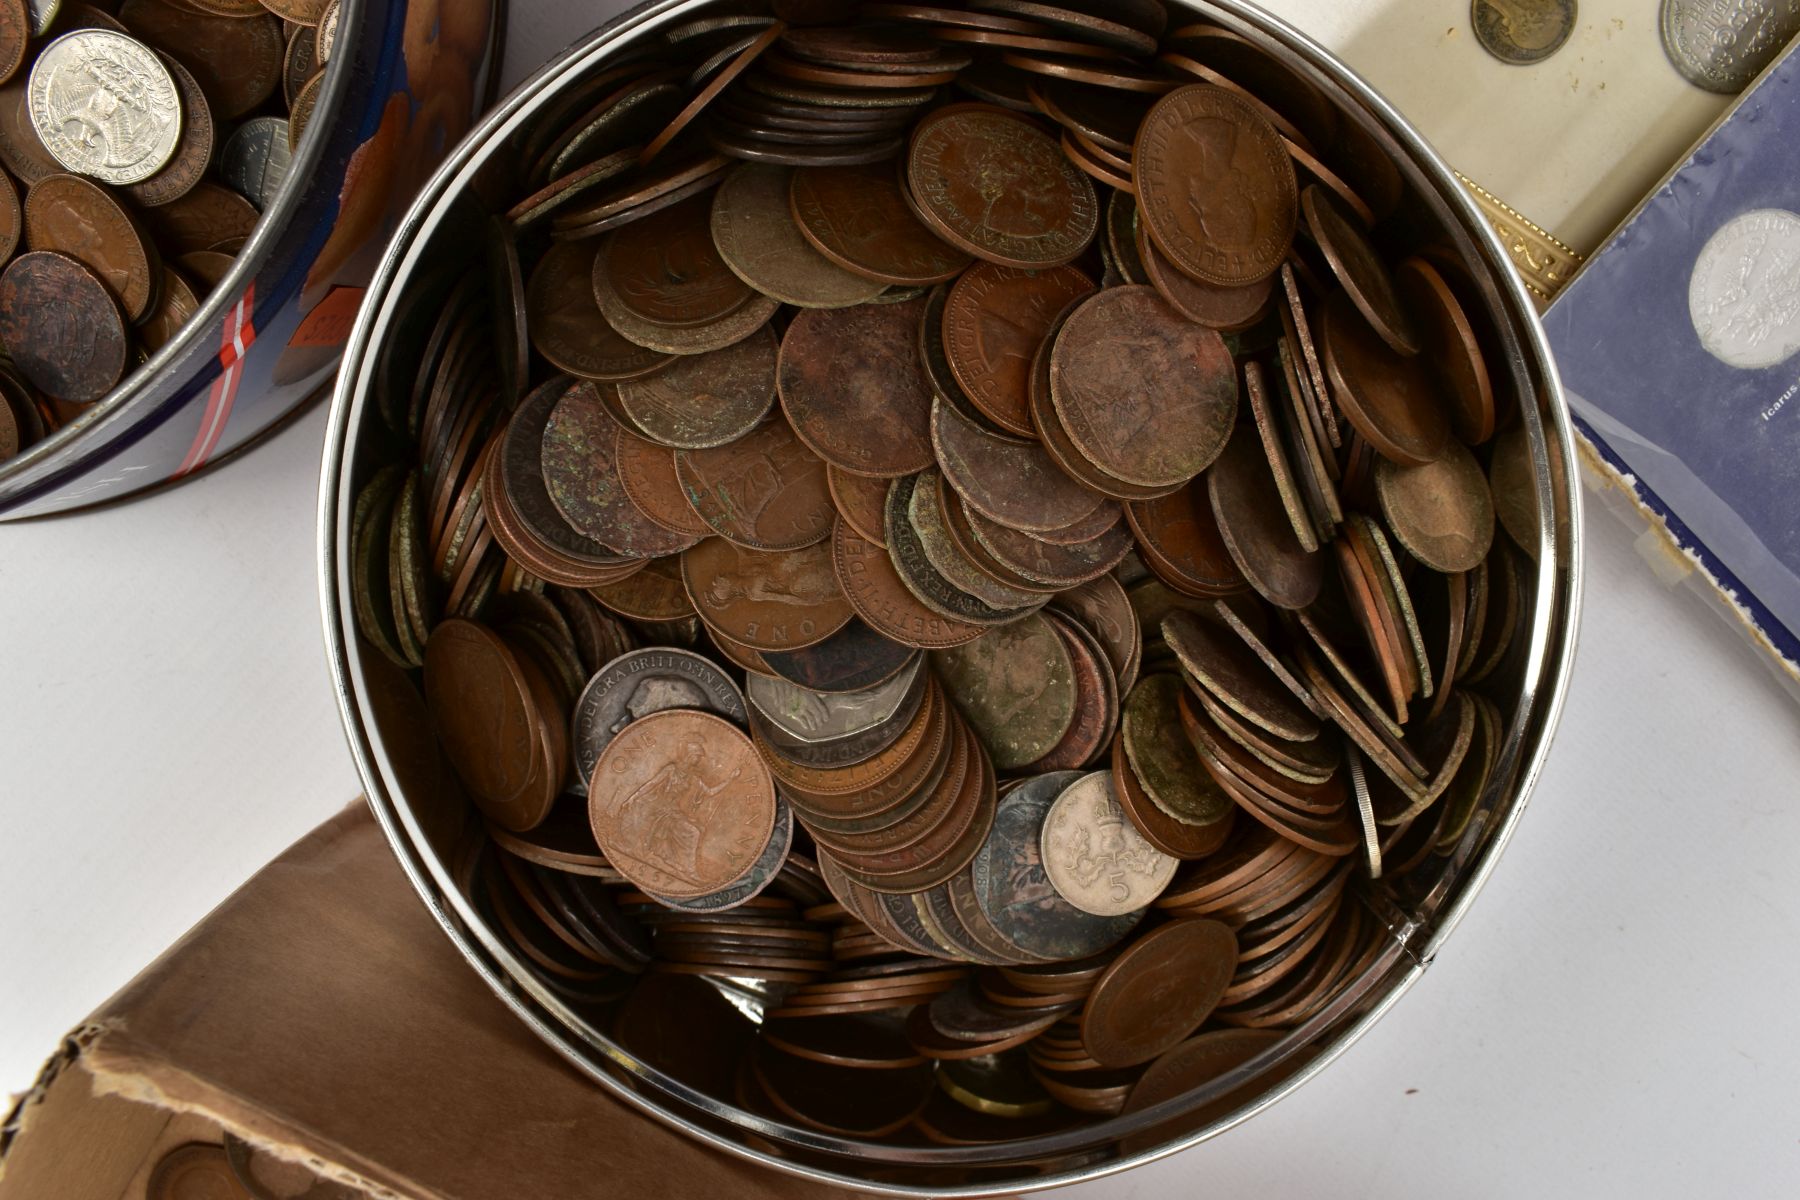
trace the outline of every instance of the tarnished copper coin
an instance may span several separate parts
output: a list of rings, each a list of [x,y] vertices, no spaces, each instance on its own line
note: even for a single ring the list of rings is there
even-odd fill
[[[1180,679],[1170,674],[1145,675],[1127,698],[1123,709],[1121,733],[1130,765],[1154,804],[1173,819],[1195,826],[1208,826],[1229,817],[1233,809],[1232,799],[1218,788],[1200,768],[1198,756],[1182,731],[1179,715],[1179,699],[1183,686]]]
[[[746,436],[716,449],[677,451],[676,472],[694,510],[715,531],[732,542],[751,549],[771,551],[792,550],[820,542],[828,536],[836,514],[827,485],[825,464],[801,443],[779,413]]]
[[[1303,550],[1286,516],[1278,492],[1254,428],[1240,425],[1207,477],[1208,493],[1220,533],[1234,562],[1256,592],[1278,608],[1299,609],[1312,603],[1322,586],[1323,566],[1320,553]]]
[[[1355,307],[1396,354],[1407,356],[1418,354],[1421,344],[1414,324],[1402,300],[1389,267],[1361,227],[1345,215],[1337,200],[1321,186],[1313,185],[1302,195],[1302,206],[1311,232],[1336,277]]]
[[[1274,275],[1252,284],[1237,286],[1220,286],[1196,280],[1175,268],[1149,238],[1142,223],[1138,221],[1136,238],[1138,254],[1149,282],[1172,307],[1192,321],[1226,332],[1242,330],[1254,325],[1267,310],[1276,279]]]
[[[827,475],[829,490],[838,513],[858,535],[886,548],[885,507],[889,483],[886,479],[857,475],[828,464]]]
[[[1039,444],[1013,442],[994,437],[959,414],[952,406],[940,400],[933,405],[932,439],[938,463],[946,479],[970,507],[993,521],[1021,531],[1043,533],[1066,529],[1104,508],[1116,519],[1117,509],[1112,502],[1065,475]]]
[[[123,186],[121,190],[138,205],[149,207],[167,203],[184,195],[200,182],[214,160],[217,136],[208,99],[191,72],[168,54],[159,54],[158,58],[169,73],[180,96],[181,120],[180,137],[173,155],[159,171],[143,180]],[[257,177],[272,189],[279,186],[289,160],[284,141],[277,152],[269,150],[247,156],[261,165]],[[278,119],[270,118],[273,124],[280,124]]]
[[[673,362],[675,357],[641,347],[619,335],[600,311],[593,293],[591,278],[596,251],[591,242],[552,243],[530,276],[526,292],[526,322],[533,347],[556,368],[595,380],[631,379],[652,373]]]
[[[645,439],[620,426],[614,452],[614,459],[621,483],[632,503],[649,519],[671,531],[699,537],[713,533],[711,526],[695,510],[679,480],[674,451]]]
[[[1234,712],[1280,738],[1307,742],[1320,734],[1320,723],[1287,685],[1239,639],[1218,624],[1201,620],[1189,613],[1177,612],[1163,618],[1162,635],[1191,678]]]
[[[639,432],[663,445],[678,449],[699,450],[720,447],[745,436],[765,418],[775,403],[777,344],[773,332],[765,327],[729,347],[706,353],[680,356],[673,364],[650,375],[618,382],[614,388],[621,408]]]
[[[682,554],[682,576],[697,610],[707,624],[757,651],[795,650],[824,640],[852,619],[853,611],[833,569],[831,549],[823,543],[795,551],[776,553],[746,549],[719,538],[709,538]]]
[[[479,624],[452,618],[437,625],[425,647],[424,691],[443,750],[484,816],[507,829],[528,830],[546,818],[556,793],[544,796],[535,700],[518,658],[499,636]]]
[[[542,473],[550,497],[569,524],[580,533],[624,556],[644,558],[677,553],[698,541],[697,536],[675,532],[654,521],[632,503],[619,475],[615,455],[620,427],[607,412],[590,381],[571,385],[550,411],[543,434]]]
[[[1210,85],[1190,85],[1163,95],[1145,118],[1134,146],[1133,160],[1140,215],[1152,240],[1176,267],[1195,278],[1220,286],[1247,286],[1275,273],[1290,251],[1300,212],[1294,166],[1278,133],[1248,100]]]
[[[132,33],[177,58],[195,74],[221,120],[233,121],[266,100],[280,84],[285,47],[279,21],[267,12],[252,16],[218,16],[154,0],[127,0],[119,9],[119,19]]]
[[[642,319],[661,325],[704,325],[720,320],[748,301],[753,290],[729,269],[719,254],[710,230],[711,197],[702,194],[633,222],[627,233],[614,232],[605,239],[593,265],[596,276],[604,275],[610,284],[610,293]]]
[[[1323,323],[1323,350],[1336,401],[1357,431],[1384,457],[1402,465],[1418,466],[1432,461],[1442,453],[1450,438],[1449,421],[1440,390],[1425,361],[1397,353],[1382,339],[1344,292],[1337,292],[1327,302]]]
[[[210,250],[240,242],[251,234],[259,218],[258,210],[245,198],[219,185],[203,181],[175,200],[144,210],[139,214],[165,256],[173,258],[189,252]]]
[[[807,308],[836,308],[867,302],[880,293],[885,284],[846,270],[825,257],[801,234],[789,202],[791,169],[776,165],[745,162],[730,173],[714,195],[710,217],[712,236],[725,263],[748,285],[785,303]]]
[[[856,535],[845,521],[837,521],[830,544],[832,564],[844,594],[858,616],[878,632],[901,644],[924,649],[948,648],[972,641],[984,632],[983,627],[949,619],[922,604],[906,586],[885,549]]]
[[[892,478],[913,473],[932,465],[931,424],[932,389],[919,356],[915,334],[925,302],[920,298],[896,304],[867,304],[843,309],[803,311],[793,319],[781,343],[778,378],[782,405],[797,434],[825,461],[854,474]]]
[[[1189,917],[1171,922],[1144,935],[1115,960],[1098,979],[1081,1015],[1081,1035],[1084,1048],[1094,1060],[1107,1067],[1134,1066],[1163,1054],[1196,1030],[1217,1006],[1238,967],[1238,941],[1229,926],[1217,921]]]
[[[747,737],[728,722],[712,714],[689,710],[669,710],[648,715],[626,726],[603,750],[589,785],[589,812],[598,844],[610,862],[634,882],[656,894],[678,898],[701,897],[725,888],[754,867],[775,829],[776,799],[772,778]]]
[[[1438,460],[1421,466],[1402,467],[1384,459],[1377,463],[1374,476],[1376,492],[1389,529],[1412,556],[1438,572],[1453,573],[1470,570],[1485,560],[1492,545],[1495,526],[1495,506],[1487,478],[1471,453],[1458,442],[1451,442]]]
[[[1057,745],[1075,718],[1076,696],[1069,650],[1046,617],[1035,613],[982,636],[964,646],[933,652],[932,664],[990,754],[998,771],[1010,771],[1037,761]]]
[[[1454,291],[1439,270],[1425,259],[1416,257],[1405,260],[1395,269],[1394,278],[1399,293],[1419,331],[1424,357],[1434,365],[1445,385],[1450,403],[1450,419],[1457,437],[1468,445],[1480,445],[1493,435],[1496,417],[1494,388],[1478,337]]]
[[[1058,333],[1050,358],[1051,397],[1064,429],[1079,451],[1105,473],[1142,487],[1171,487],[1184,483],[1213,463],[1229,438],[1238,408],[1238,381],[1232,358],[1219,334],[1181,318],[1149,287],[1125,286],[1107,289],[1079,304]]]
[[[1123,1112],[1136,1112],[1186,1094],[1247,1063],[1282,1040],[1284,1031],[1268,1029],[1219,1029],[1197,1035],[1167,1052],[1147,1068],[1128,1093]],[[1240,1089],[1226,1095],[1202,1113],[1184,1119],[1183,1127],[1199,1128],[1206,1121],[1225,1114],[1251,1098],[1251,1090],[1259,1085],[1253,1080]],[[1140,1153],[1159,1145],[1165,1134],[1159,1126],[1155,1131],[1134,1135],[1123,1143],[1127,1153]],[[1197,1117],[1205,1118],[1195,1125]]]
[[[955,277],[970,262],[968,254],[949,245],[921,224],[908,205],[890,164],[879,163],[856,166],[799,168],[794,172],[790,186],[791,208],[805,238],[829,260],[854,273],[885,284],[926,285]]]
[[[131,348],[118,302],[101,278],[77,260],[54,252],[38,251],[17,256],[0,275],[0,343],[8,349],[15,365],[38,390],[59,399],[81,403],[100,399],[123,377]]]
[[[24,228],[23,212],[17,188],[10,176],[0,172],[0,262],[9,260],[22,239]]]
[[[1099,207],[1093,184],[1065,158],[1055,139],[1031,120],[1001,108],[978,104],[957,104],[938,109],[914,127],[907,156],[907,178],[919,215],[943,238],[971,254],[997,264],[1022,268],[1043,267],[1068,262],[1085,248],[1099,226]]]
[[[1137,538],[1139,550],[1154,573],[1181,592],[1201,597],[1229,595],[1245,589],[1244,577],[1229,553],[1215,518],[1204,479],[1198,478],[1184,488],[1157,500],[1135,501],[1125,506],[1125,515]]]
[[[31,187],[24,205],[26,244],[33,251],[53,251],[79,260],[100,276],[118,299],[128,320],[135,322],[147,313],[160,282],[160,263],[153,258],[154,248],[149,244],[126,209],[101,186],[74,174],[60,174],[47,177]]]
[[[1064,266],[1041,270],[1026,270],[984,262],[963,273],[948,290],[943,315],[943,349],[957,382],[983,414],[1009,432],[1034,436],[1029,410],[1031,362],[1056,316],[1074,301],[1094,290],[1094,282],[1076,267]]]

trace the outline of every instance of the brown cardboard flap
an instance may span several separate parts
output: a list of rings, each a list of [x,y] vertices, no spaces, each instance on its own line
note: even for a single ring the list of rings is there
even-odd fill
[[[33,1146],[33,1127],[48,1128],[80,1078],[93,1077],[93,1092],[114,1097],[62,1122],[81,1126],[72,1143],[122,1158],[106,1177],[141,1159],[173,1112],[202,1115],[289,1156],[326,1164],[337,1178],[427,1200],[512,1200],[519,1196],[842,1197],[846,1192],[769,1172],[703,1147],[616,1101],[547,1050],[490,992],[454,951],[413,893],[367,811],[360,804],[328,822],[263,870],[102,1008],[71,1044],[69,1070],[53,1066],[20,1110],[17,1135],[0,1164],[0,1198],[87,1195],[77,1187],[46,1191],[26,1183],[43,1154]]]

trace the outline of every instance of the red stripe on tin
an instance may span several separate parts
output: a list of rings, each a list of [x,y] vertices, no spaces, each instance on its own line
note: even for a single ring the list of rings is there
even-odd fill
[[[227,314],[223,326],[219,360],[222,370],[211,386],[206,409],[194,441],[182,463],[175,473],[175,477],[185,476],[203,467],[219,445],[235,402],[242,376],[242,361],[256,336],[253,320],[254,286],[252,282]]]

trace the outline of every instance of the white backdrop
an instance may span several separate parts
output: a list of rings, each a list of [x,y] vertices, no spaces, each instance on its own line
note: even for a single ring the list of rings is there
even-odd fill
[[[1761,661],[1702,606],[1659,585],[1609,516],[1588,519],[1587,619],[1568,713],[1530,812],[1488,889],[1426,977],[1374,1031],[1313,1083],[1263,1116],[1192,1152],[1067,1195],[1142,1198],[1204,1195],[1421,1197],[1791,1195],[1800,1184],[1800,825],[1798,716]],[[25,1088],[57,1038],[268,859],[358,793],[328,685],[315,602],[313,507],[325,412],[318,409],[246,458],[188,486],[110,512],[0,529],[0,1092]],[[506,79],[513,82],[616,7],[515,0]],[[1305,2],[1274,6],[1304,21]]]

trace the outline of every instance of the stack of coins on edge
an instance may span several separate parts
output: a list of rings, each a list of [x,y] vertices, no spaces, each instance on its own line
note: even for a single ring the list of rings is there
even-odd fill
[[[12,456],[76,419],[177,334],[221,281],[281,187],[320,90],[335,34],[339,0],[212,0],[204,5],[142,0],[113,5],[0,0],[0,295],[0,459]]]
[[[1168,29],[1159,4],[984,0],[968,9],[871,2],[836,22],[801,24],[733,11],[662,30],[664,53],[599,70],[518,139],[519,176],[476,223],[486,246],[400,299],[369,398],[393,462],[361,484],[351,519],[351,591],[367,649],[421,675],[442,747],[490,833],[461,860],[463,886],[531,972],[644,1062],[754,1113],[847,1137],[1001,1141],[1156,1104],[1242,1065],[1342,996],[1392,943],[1364,897],[1422,881],[1480,832],[1530,604],[1538,525],[1531,462],[1491,327],[1453,256],[1395,217],[1403,182],[1380,148],[1289,69],[1237,35],[1203,24]]]

